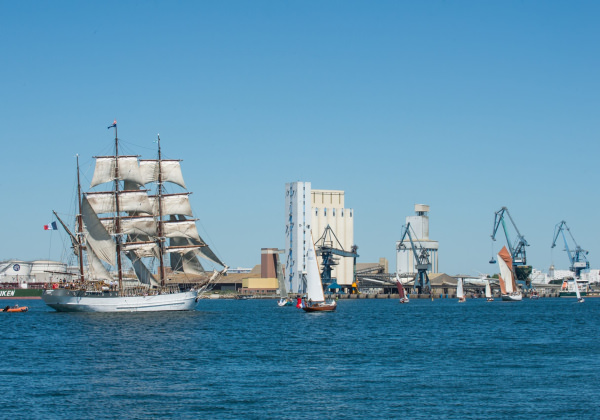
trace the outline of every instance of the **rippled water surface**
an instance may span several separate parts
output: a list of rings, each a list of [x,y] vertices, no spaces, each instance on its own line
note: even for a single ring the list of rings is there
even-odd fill
[[[476,418],[600,418],[600,299],[589,299],[581,305],[570,299],[545,299],[515,303],[474,299],[458,305],[457,300],[414,300],[403,306],[395,300],[340,300],[335,313],[308,314],[293,307],[279,308],[274,300],[201,300],[196,312],[135,314],[80,314],[55,312],[38,300],[17,302],[30,307],[30,312],[19,314],[1,313],[0,380],[2,384],[2,417],[75,419],[170,418]]]

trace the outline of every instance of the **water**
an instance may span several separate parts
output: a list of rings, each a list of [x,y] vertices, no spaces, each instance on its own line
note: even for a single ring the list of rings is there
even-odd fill
[[[114,314],[55,313],[40,301],[18,302],[31,308],[27,314],[0,313],[2,336],[0,350],[1,412],[3,418],[82,419],[167,418],[186,419],[211,418],[237,419],[292,418],[461,418],[600,418],[600,366],[600,299],[589,299],[582,305],[571,299],[544,299],[514,303],[477,299],[458,304],[456,300],[413,300],[406,306],[394,300],[340,300],[335,313],[308,314],[293,307],[279,308],[274,300],[203,300],[192,313]]]

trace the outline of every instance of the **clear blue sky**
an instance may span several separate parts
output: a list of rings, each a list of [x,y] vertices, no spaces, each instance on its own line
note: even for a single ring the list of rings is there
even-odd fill
[[[2,126],[2,187],[0,259],[61,259],[60,236],[41,229],[53,219],[51,209],[65,215],[72,211],[76,153],[80,154],[88,182],[91,177],[90,157],[111,152],[113,132],[105,129],[116,117],[120,136],[132,151],[153,159],[156,134],[160,133],[165,156],[184,159],[183,169],[203,235],[230,266],[252,266],[260,262],[260,247],[284,247],[284,183],[309,180],[316,189],[338,189],[346,191],[346,206],[355,210],[355,240],[363,263],[386,257],[394,271],[395,242],[415,203],[430,204],[430,238],[440,241],[440,270],[449,273],[497,272],[497,266],[489,266],[494,212],[506,205],[529,243],[527,260],[536,268],[546,270],[553,261],[559,269],[569,266],[562,246],[550,251],[554,225],[565,219],[582,248],[588,249],[592,267],[600,268],[599,219],[600,25],[599,1],[343,1],[206,1],[0,2],[0,122]],[[494,248],[496,253],[505,242],[501,236]]]

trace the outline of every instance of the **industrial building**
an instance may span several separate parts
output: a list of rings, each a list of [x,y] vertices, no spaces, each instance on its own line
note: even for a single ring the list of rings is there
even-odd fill
[[[429,262],[431,265],[429,272],[438,273],[438,251],[439,245],[438,241],[434,241],[429,238],[429,214],[430,206],[422,204],[416,204],[414,207],[416,215],[406,217],[406,225],[410,225],[413,242],[417,249],[422,249],[426,250],[429,257]],[[396,270],[399,275],[418,273],[416,268],[417,262],[411,247],[410,241],[406,240],[396,242]]]
[[[302,293],[306,290],[303,281],[303,275],[306,271],[306,263],[307,241],[311,240],[317,242],[329,225],[334,233],[344,250],[350,250],[354,243],[353,229],[354,225],[353,210],[344,208],[344,191],[334,190],[312,190],[310,182],[294,182],[286,184],[286,228],[285,255],[283,259],[286,267],[285,275],[287,288],[292,293]],[[332,277],[339,285],[348,287],[352,285],[354,273],[353,262],[352,258],[339,258],[332,272]],[[319,265],[322,262],[319,256]]]
[[[28,288],[28,285],[39,287],[55,282],[71,280],[72,277],[70,273],[76,272],[76,268],[70,268],[64,263],[54,261],[42,260],[31,261],[9,260],[0,262],[0,283],[12,287]]]

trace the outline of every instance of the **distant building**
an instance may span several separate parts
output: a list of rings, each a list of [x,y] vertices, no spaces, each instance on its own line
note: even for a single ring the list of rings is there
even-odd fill
[[[303,280],[303,275],[306,271],[306,263],[307,241],[311,240],[315,242],[321,237],[328,225],[330,226],[345,251],[350,251],[354,241],[353,232],[353,210],[344,208],[344,191],[334,190],[312,190],[310,182],[293,182],[286,184],[285,210],[286,220],[286,240],[285,253],[282,261],[285,265],[286,284],[290,293],[303,293],[306,287]],[[332,277],[342,286],[351,286],[353,279],[353,262],[351,258],[340,258],[339,263],[332,271]]]
[[[434,241],[429,238],[429,206],[422,204],[415,204],[415,210],[416,216],[406,216],[406,226],[409,222],[412,229],[411,234],[417,236],[412,238],[418,250],[422,247],[427,250],[432,273],[439,273],[438,260],[438,251],[439,245],[438,241]],[[408,237],[405,237],[401,247],[401,240],[397,241],[396,246],[397,253],[396,264],[396,269],[398,274],[409,273],[417,273],[416,266],[417,262],[412,249]]]
[[[46,284],[55,282],[66,281],[71,281],[73,278],[73,273],[77,274],[77,269],[73,267],[68,267],[66,263],[44,260],[29,261],[13,260],[0,262],[0,283],[20,284],[22,288],[24,283]]]

